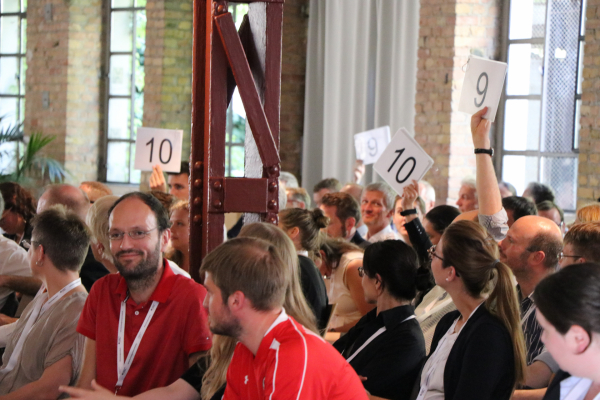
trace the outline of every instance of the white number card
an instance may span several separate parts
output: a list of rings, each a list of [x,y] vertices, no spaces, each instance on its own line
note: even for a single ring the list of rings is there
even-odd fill
[[[180,172],[181,166],[182,142],[183,130],[174,130],[140,127],[137,131],[135,161],[134,168],[144,171],[151,171],[154,165],[160,165],[163,171],[168,172]]]
[[[356,155],[357,160],[362,160],[365,165],[372,164],[376,162],[390,142],[390,130],[389,126],[382,127],[356,134],[354,136]]]
[[[374,166],[375,171],[399,194],[402,194],[404,187],[411,183],[413,179],[419,181],[424,176],[434,163],[432,159],[410,135],[405,128],[401,128],[393,137],[390,143]]]
[[[487,106],[488,110],[484,116],[484,118],[494,122],[506,75],[507,67],[506,63],[494,61],[474,56],[470,56],[460,98],[458,111],[473,114]]]

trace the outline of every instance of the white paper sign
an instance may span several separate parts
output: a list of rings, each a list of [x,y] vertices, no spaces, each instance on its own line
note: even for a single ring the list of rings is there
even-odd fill
[[[412,183],[412,179],[420,181],[433,164],[433,160],[410,135],[405,128],[401,128],[394,136],[390,143],[374,166],[375,171],[400,195],[403,193],[403,188]]]
[[[389,126],[382,127],[356,134],[354,136],[356,155],[356,160],[362,160],[365,165],[372,164],[376,162],[390,142],[390,130]]]
[[[180,172],[181,166],[182,140],[183,130],[174,130],[140,127],[137,131],[136,148],[134,168],[144,171],[151,171],[154,165],[159,165],[164,172]]]
[[[483,108],[487,106],[488,110],[484,116],[484,118],[494,122],[507,71],[507,64],[474,56],[470,56],[462,89],[458,110],[472,115]]]

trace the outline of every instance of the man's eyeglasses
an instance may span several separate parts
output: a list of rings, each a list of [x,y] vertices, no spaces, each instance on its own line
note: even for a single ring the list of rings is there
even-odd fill
[[[29,250],[33,245],[34,244],[40,244],[40,242],[32,240],[28,240],[24,239],[21,242],[22,246],[26,249]]]
[[[442,257],[438,256],[435,252],[436,248],[436,245],[433,245],[429,250],[428,248],[428,252],[430,260],[433,260],[433,257],[435,257],[443,261],[445,261]]]
[[[125,234],[127,234],[131,239],[136,240],[140,240],[151,234],[149,233],[158,228],[156,227],[147,231],[137,230],[126,232],[109,232],[108,236],[111,241],[118,241],[123,239]]]
[[[573,259],[583,258],[582,256],[576,255],[567,255],[562,252],[559,255],[559,261],[563,260],[565,258],[575,258]]]

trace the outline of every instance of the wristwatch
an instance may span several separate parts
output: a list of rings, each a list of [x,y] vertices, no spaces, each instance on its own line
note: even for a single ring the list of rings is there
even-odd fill
[[[491,157],[492,157],[494,153],[494,149],[493,148],[487,149],[479,148],[475,148],[474,150],[474,154],[487,154]]]

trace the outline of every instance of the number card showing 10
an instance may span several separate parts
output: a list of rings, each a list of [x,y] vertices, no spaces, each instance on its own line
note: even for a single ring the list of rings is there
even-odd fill
[[[488,110],[484,116],[484,118],[494,122],[503,88],[507,70],[507,64],[474,56],[470,56],[468,63],[460,99],[458,110],[469,114],[473,114],[487,106]]]
[[[433,160],[410,135],[405,128],[401,128],[394,136],[379,159],[374,165],[374,168],[377,172],[398,194],[402,194],[403,188],[411,183],[413,179],[419,181],[433,165]]]
[[[134,168],[144,171],[151,171],[154,165],[160,165],[163,171],[168,172],[180,172],[181,166],[182,140],[183,130],[172,130],[152,128],[142,128],[137,129],[136,148]]]

